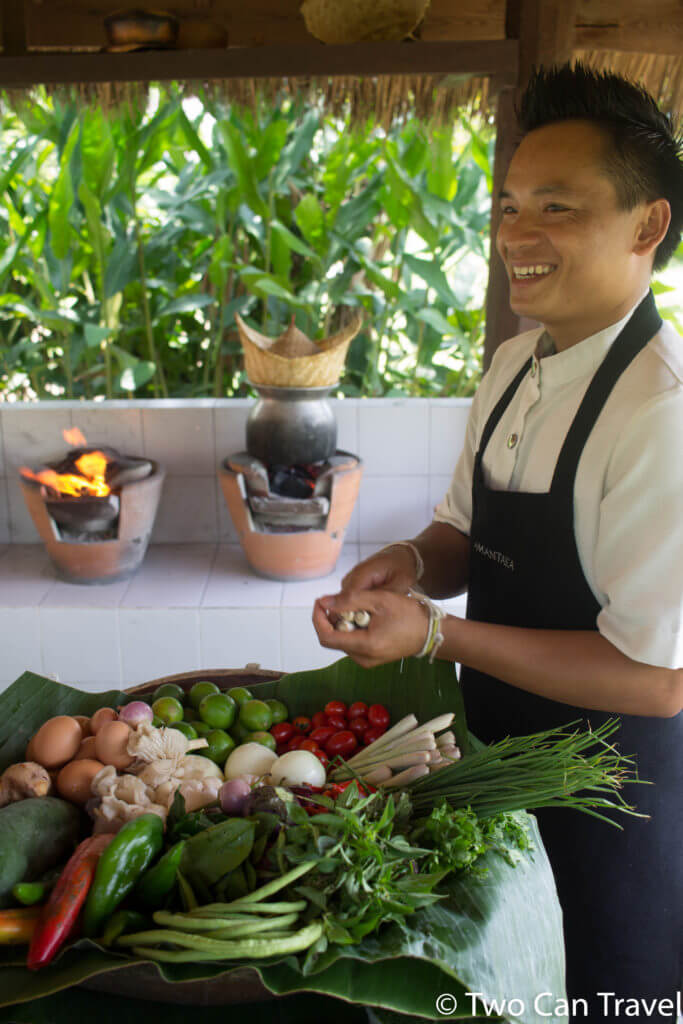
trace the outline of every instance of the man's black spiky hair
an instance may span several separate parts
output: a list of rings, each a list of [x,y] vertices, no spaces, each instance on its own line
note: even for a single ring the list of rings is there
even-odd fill
[[[675,130],[673,119],[661,111],[652,96],[639,85],[613,73],[596,71],[577,63],[535,70],[522,96],[517,112],[519,129],[523,135],[549,124],[569,120],[587,120],[601,124],[611,142],[606,168],[614,184],[621,208],[631,209],[640,202],[666,197],[671,207],[671,224],[655,254],[654,269],[658,270],[666,264],[678,246],[683,228],[683,136]]]

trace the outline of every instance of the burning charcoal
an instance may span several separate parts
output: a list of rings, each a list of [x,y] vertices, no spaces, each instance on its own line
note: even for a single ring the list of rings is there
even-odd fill
[[[309,498],[313,493],[315,481],[311,474],[309,466],[272,466],[269,471],[269,480],[273,493],[292,498]]]

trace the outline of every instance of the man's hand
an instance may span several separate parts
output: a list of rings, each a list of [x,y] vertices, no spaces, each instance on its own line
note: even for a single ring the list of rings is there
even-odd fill
[[[339,594],[321,597],[315,603],[313,611],[313,623],[322,646],[344,652],[365,669],[417,654],[423,646],[426,639],[429,622],[429,614],[426,608],[416,599],[386,589],[343,591]],[[355,611],[363,609],[372,615],[367,629],[357,629],[351,632],[335,630],[334,625],[342,611]]]
[[[354,567],[342,580],[342,592],[346,594],[356,591],[364,591],[380,589],[406,594],[416,583],[417,565],[414,553],[407,546],[391,546],[364,560]]]

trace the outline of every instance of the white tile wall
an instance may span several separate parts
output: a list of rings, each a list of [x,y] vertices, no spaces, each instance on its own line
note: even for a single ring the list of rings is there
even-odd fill
[[[26,669],[57,675],[64,681],[94,690],[123,686],[187,670],[242,666],[251,661],[275,670],[309,669],[334,661],[340,655],[320,648],[310,618],[315,597],[337,591],[342,576],[359,560],[390,541],[415,535],[429,522],[434,504],[444,495],[464,437],[469,400],[334,400],[340,448],[359,454],[365,463],[361,490],[338,565],[328,578],[288,584],[260,578],[251,571],[236,538],[218,481],[217,468],[226,454],[246,448],[245,427],[252,399],[96,403],[60,402],[0,406],[0,653],[0,689]],[[59,582],[28,515],[16,477],[18,465],[34,465],[65,450],[61,430],[72,425],[79,426],[88,440],[159,459],[167,473],[150,547],[138,573],[130,580],[95,587]],[[464,597],[446,604],[457,614],[464,608]]]
[[[35,465],[64,451],[63,428],[78,425],[89,443],[100,443],[157,459],[166,469],[166,479],[152,538],[152,544],[203,543],[237,543],[237,538],[218,480],[218,468],[226,455],[246,448],[246,424],[254,399],[203,399],[187,401],[170,399],[157,401],[63,402],[0,404],[0,543],[38,543],[38,536],[25,507],[16,474],[21,464]],[[338,447],[359,455],[365,464],[361,494],[346,532],[346,543],[370,543],[407,536],[424,527],[443,480],[450,476],[463,443],[470,399],[333,399],[338,431]]]

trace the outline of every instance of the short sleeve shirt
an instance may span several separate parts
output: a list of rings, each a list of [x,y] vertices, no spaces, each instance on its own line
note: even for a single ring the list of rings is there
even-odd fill
[[[683,667],[683,338],[666,322],[656,336],[642,349],[616,383],[586,443],[578,464],[574,495],[574,524],[579,558],[586,580],[601,608],[596,624],[601,634],[626,655],[643,663],[672,668]],[[485,483],[493,489],[547,493],[562,444],[591,379],[629,317],[566,350],[546,354],[547,335],[539,327],[501,345],[474,398],[467,427],[465,444],[448,490],[435,512],[435,521],[448,523],[469,535],[472,510],[472,470],[482,431],[496,402],[530,355],[533,363],[493,433],[483,456]]]

